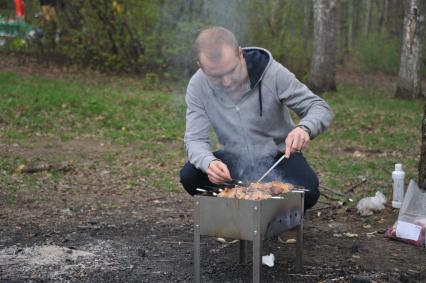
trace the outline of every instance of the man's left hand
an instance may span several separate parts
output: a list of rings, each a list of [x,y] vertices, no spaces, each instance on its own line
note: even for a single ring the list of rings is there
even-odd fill
[[[309,134],[304,130],[299,127],[296,127],[289,133],[285,141],[286,146],[285,151],[285,158],[289,158],[292,153],[296,152],[301,151],[305,148],[306,148],[310,140]]]

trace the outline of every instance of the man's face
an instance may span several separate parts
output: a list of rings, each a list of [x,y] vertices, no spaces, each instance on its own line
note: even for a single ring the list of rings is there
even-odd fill
[[[200,55],[199,64],[203,71],[207,76],[210,82],[215,86],[219,88],[228,93],[233,92],[239,89],[242,85],[245,79],[245,71],[244,59],[240,48],[237,53],[234,48],[230,46],[224,45],[222,48],[222,55],[220,59],[215,61],[210,61],[202,52]]]

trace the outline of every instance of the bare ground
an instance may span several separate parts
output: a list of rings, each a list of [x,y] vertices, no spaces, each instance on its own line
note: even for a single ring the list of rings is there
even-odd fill
[[[58,156],[74,160],[74,169],[55,179],[49,172],[39,172],[28,176],[8,171],[1,174],[14,174],[15,185],[21,190],[13,201],[9,199],[5,187],[1,186],[0,219],[0,281],[5,282],[192,282],[193,229],[192,224],[192,198],[181,191],[172,192],[146,187],[142,179],[129,190],[129,163],[144,167],[143,160],[138,163],[135,158],[138,147],[128,147],[112,145],[88,137],[66,142],[47,138],[39,138],[27,146],[23,146],[3,143],[0,148],[2,157],[13,155],[22,160],[33,160],[42,155],[44,160],[57,160]],[[304,272],[299,274],[294,271],[295,255],[295,246],[274,241],[267,242],[264,254],[272,252],[276,258],[275,266],[271,268],[263,266],[263,282],[414,282],[426,281],[425,250],[410,245],[385,239],[382,233],[396,220],[397,212],[388,207],[380,213],[368,218],[358,216],[355,210],[347,207],[321,209],[321,202],[315,209],[306,213],[304,235]],[[204,282],[249,282],[251,278],[251,264],[238,264],[239,244],[222,244],[209,237],[202,237],[202,277]],[[106,153],[119,153],[119,158],[112,165],[101,157]],[[33,188],[24,187],[25,178],[30,178]]]

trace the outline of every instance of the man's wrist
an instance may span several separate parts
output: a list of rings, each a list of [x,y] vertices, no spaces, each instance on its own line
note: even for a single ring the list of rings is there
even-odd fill
[[[311,132],[310,128],[305,125],[298,125],[297,127],[302,129],[303,130],[307,133],[308,133],[309,137],[311,137]]]
[[[208,168],[209,168],[211,164],[215,161],[222,161],[220,159],[216,158],[214,159],[209,163]]]

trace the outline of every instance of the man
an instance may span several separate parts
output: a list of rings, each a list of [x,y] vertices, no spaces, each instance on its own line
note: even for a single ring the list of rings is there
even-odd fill
[[[283,153],[287,157],[264,179],[265,181],[278,180],[304,186],[308,191],[305,195],[305,209],[312,207],[319,197],[317,177],[301,153],[306,147],[311,139],[315,137],[328,127],[332,118],[330,107],[324,100],[314,94],[290,72],[273,58],[269,51],[261,48],[240,48],[232,32],[222,27],[210,27],[200,32],[195,43],[199,69],[193,76],[188,84],[186,96],[187,109],[186,116],[186,130],[184,140],[189,161],[182,169],[180,173],[181,182],[186,191],[192,195],[197,194],[196,188],[222,184],[232,179],[241,179],[245,181],[256,181]],[[211,126],[224,150],[212,152],[210,148],[209,130]],[[297,126],[290,115],[290,108],[301,118]]]

